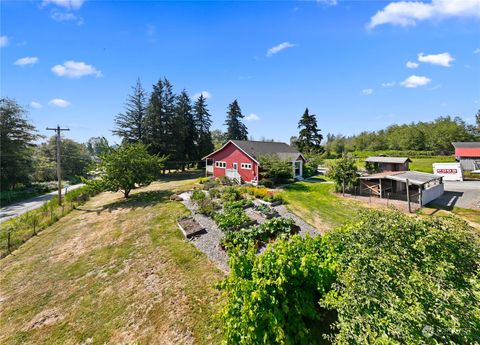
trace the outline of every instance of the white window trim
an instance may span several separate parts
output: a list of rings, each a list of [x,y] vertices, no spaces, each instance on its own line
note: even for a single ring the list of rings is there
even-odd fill
[[[250,163],[241,163],[241,169],[246,170],[251,170],[252,168],[252,164]]]
[[[224,161],[215,161],[215,166],[216,168],[220,168],[225,169],[226,167],[226,162]]]

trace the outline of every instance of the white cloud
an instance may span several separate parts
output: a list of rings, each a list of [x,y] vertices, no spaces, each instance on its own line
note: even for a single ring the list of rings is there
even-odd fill
[[[429,63],[446,67],[451,67],[450,63],[455,60],[448,52],[444,52],[446,53],[434,54],[426,55],[422,53],[418,54],[418,61],[423,62]]]
[[[318,3],[321,3],[332,6],[337,5],[337,0],[317,0]]]
[[[367,28],[372,29],[379,25],[390,24],[404,26],[414,26],[419,21],[434,19],[439,20],[454,17],[480,17],[480,0],[433,0],[429,3],[414,1],[404,1],[392,2],[372,16]]]
[[[267,51],[266,56],[269,57],[273,56],[273,55],[278,53],[281,51],[286,49],[295,47],[296,45],[289,42],[283,42],[271,48]]]
[[[1,37],[0,35],[0,47],[6,47],[8,45],[9,41],[8,37],[6,35],[2,35]]]
[[[476,48],[473,52],[475,54],[480,54],[480,48]]]
[[[68,101],[63,99],[57,98],[56,98],[49,101],[48,104],[52,106],[63,108],[69,107],[72,104]]]
[[[256,121],[260,120],[260,117],[253,113],[249,114],[249,115],[245,117],[245,120],[250,122],[251,121]]]
[[[38,102],[34,101],[33,100],[30,104],[31,107],[35,109],[41,109],[42,107],[42,105]]]
[[[414,69],[418,67],[419,65],[419,63],[409,61],[406,63],[406,67],[412,69]]]
[[[101,77],[103,76],[101,72],[91,65],[86,64],[83,62],[78,62],[70,60],[69,61],[65,61],[63,65],[56,65],[51,69],[53,73],[59,76],[73,78],[79,78],[85,76],[92,75],[96,77]]]
[[[86,0],[43,0],[42,5],[45,6],[51,4],[68,9],[72,9],[76,10],[80,8]]]
[[[196,93],[193,97],[193,99],[196,100],[201,96],[199,95],[204,95],[202,96],[206,99],[208,99],[212,97],[212,94],[210,92],[206,91],[202,91],[198,93]]]
[[[62,12],[54,10],[51,13],[51,18],[56,21],[59,22],[73,21],[77,23],[78,25],[82,25],[84,22],[83,18],[76,15],[70,12]]]
[[[420,76],[412,75],[403,81],[401,84],[402,85],[408,88],[417,88],[418,86],[422,86],[426,85],[431,82],[431,78],[430,80],[429,78],[424,76]]]
[[[25,57],[19,59],[14,62],[15,65],[23,66],[28,65],[32,65],[38,63],[39,59],[36,57]]]
[[[362,92],[364,95],[369,95],[373,94],[373,89],[369,88],[365,89],[363,89]]]
[[[394,81],[390,81],[392,82],[385,82],[380,85],[383,87],[392,87],[396,85],[396,82]]]

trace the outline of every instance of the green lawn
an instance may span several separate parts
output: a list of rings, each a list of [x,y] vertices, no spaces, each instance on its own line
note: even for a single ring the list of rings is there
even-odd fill
[[[206,256],[184,239],[176,224],[176,218],[190,213],[181,203],[168,200],[172,192],[193,187],[194,179],[176,181],[172,176],[167,180],[135,191],[128,201],[123,200],[120,193],[103,193],[95,197],[30,240],[13,253],[0,261],[0,344],[78,344],[83,343],[102,344],[106,343],[173,344],[219,344],[222,337],[221,325],[217,315],[220,305],[220,296],[214,285],[224,276]]]
[[[306,221],[315,226],[321,231],[325,231],[333,227],[340,225],[354,217],[358,210],[362,208],[360,203],[341,198],[333,193],[334,189],[334,185],[330,183],[309,182],[303,181],[291,184],[286,187],[282,193],[282,195],[288,204],[287,207],[301,217]],[[318,177],[313,180],[321,181],[322,177]]]

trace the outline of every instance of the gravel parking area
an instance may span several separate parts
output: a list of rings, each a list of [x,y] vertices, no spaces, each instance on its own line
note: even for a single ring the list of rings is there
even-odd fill
[[[480,210],[480,181],[444,181],[444,186],[445,192],[441,197],[434,200],[432,204],[438,204],[444,206],[454,206],[471,209]]]
[[[200,225],[206,229],[206,233],[188,239],[201,251],[206,254],[209,259],[216,263],[221,270],[227,273],[229,272],[228,261],[228,254],[221,248],[219,244],[224,235],[223,233],[212,219],[203,215],[195,213],[196,206],[190,199],[191,192],[186,192],[179,195],[183,200],[182,203],[192,212],[192,216]],[[303,221],[303,220],[286,209],[284,205],[272,207],[279,213],[281,217],[292,219],[300,229],[299,235],[303,237],[308,233],[311,237],[315,237],[319,235],[320,231]],[[257,220],[258,223],[262,223],[266,220],[251,208],[246,210],[247,215],[253,220]],[[253,201],[258,204],[262,202],[257,200]]]

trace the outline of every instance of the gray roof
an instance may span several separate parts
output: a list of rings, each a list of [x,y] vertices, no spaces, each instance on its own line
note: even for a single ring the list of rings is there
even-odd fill
[[[287,144],[282,142],[251,141],[231,140],[237,146],[246,153],[253,158],[257,160],[260,156],[272,154],[276,155],[281,159],[290,161],[294,161],[303,156],[299,151]]]
[[[456,148],[480,148],[480,142],[452,142],[452,145]]]
[[[407,157],[396,157],[378,156],[372,156],[365,159],[365,162],[387,163],[390,163],[403,164],[407,162],[411,162],[411,160]]]
[[[394,174],[388,176],[388,180],[389,179],[406,183],[407,178],[409,181],[409,183],[417,185],[422,185],[434,180],[436,180],[442,178],[442,176],[432,174],[428,173],[413,171],[405,171],[407,172],[403,172]]]

